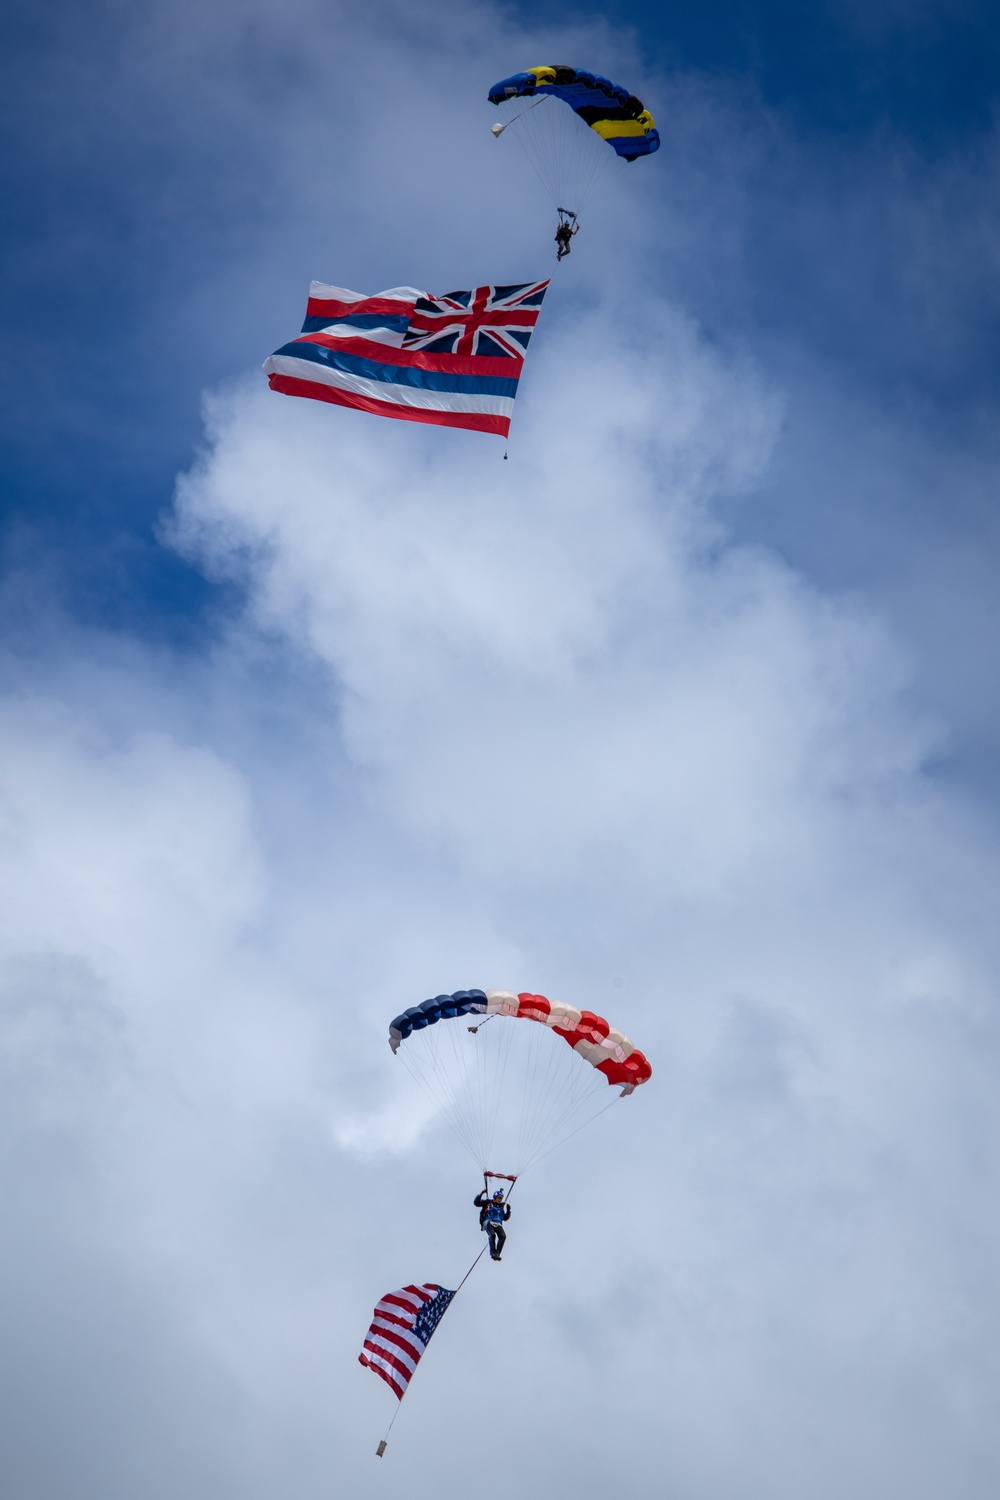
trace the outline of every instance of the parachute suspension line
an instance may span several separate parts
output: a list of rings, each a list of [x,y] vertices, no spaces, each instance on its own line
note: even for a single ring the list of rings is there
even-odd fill
[[[464,1147],[478,1164],[481,1157],[481,1142],[476,1137],[473,1111],[468,1107],[463,1111],[458,1085],[464,1080],[459,1078],[453,1083],[448,1070],[441,1068],[439,1055],[442,1036],[439,1028],[435,1028],[432,1034],[423,1038],[428,1056],[424,1056],[420,1047],[404,1047],[400,1052],[407,1070],[421,1089],[439,1109],[446,1123]]]
[[[476,1042],[470,1043],[466,1034],[456,1028],[448,1027],[454,1075],[459,1086],[457,1106],[458,1112],[468,1122],[467,1137],[470,1150],[478,1165],[482,1168],[488,1154],[487,1123],[484,1109],[489,1083],[489,1052]],[[469,1054],[470,1044],[473,1052],[473,1059]],[[485,1019],[476,1030],[485,1024]]]
[[[536,1023],[531,1039],[531,1065],[524,1084],[524,1106],[521,1117],[517,1157],[518,1166],[524,1161],[529,1141],[533,1140],[546,1110],[546,1099],[550,1097],[550,1090],[557,1067],[558,1053],[551,1043],[555,1038],[546,1038],[543,1034],[547,1029]]]
[[[402,1404],[406,1392],[409,1388],[409,1383],[405,1388],[386,1430],[376,1449],[376,1456],[380,1457],[384,1456],[389,1436]],[[450,1307],[458,1293],[469,1278],[488,1246],[484,1245],[459,1283],[448,1306]]]
[[[490,1113],[488,1131],[484,1145],[484,1163],[490,1156],[501,1102],[503,1095],[508,1063],[514,1038],[512,1025],[501,1029],[499,1034],[502,1039],[499,1048],[500,1057],[497,1069],[499,1076],[495,1077],[492,1104]]]
[[[552,95],[541,95],[530,103],[525,109],[520,111],[505,123],[502,128],[504,130],[516,123],[532,110],[536,108],[541,104],[552,98]],[[494,130],[494,134],[498,137],[501,132]]]
[[[532,1045],[529,1058],[529,1065],[522,1079],[521,1098],[518,1138],[515,1154],[516,1163],[519,1167],[524,1153],[524,1140],[526,1116],[533,1098],[533,1086],[537,1070],[538,1054],[537,1046]]]
[[[525,1016],[496,1011],[489,1015],[447,1018],[417,1031],[400,1049],[409,1073],[482,1173],[490,1160],[520,1176],[617,1100],[617,1090],[551,1027]]]
[[[504,128],[517,123],[514,134],[534,171],[553,202],[567,204],[578,215],[617,156],[607,142],[571,109],[565,108],[552,95],[544,95],[536,104],[550,98],[553,108],[532,114],[533,105],[514,113],[518,100],[507,101],[499,107],[508,117]]]
[[[534,1166],[558,1149],[570,1139],[615,1105],[618,1101],[618,1096],[613,1096],[611,1100],[593,1116],[583,1120],[574,1129],[550,1146],[548,1150],[542,1151],[533,1156],[522,1171]]]
[[[440,1110],[446,1121],[467,1148],[471,1148],[463,1122],[454,1089],[449,1086],[448,1075],[437,1068],[435,1057],[425,1058],[415,1049],[406,1049],[401,1054],[410,1074]],[[428,1042],[428,1050],[432,1050],[433,1043]]]
[[[523,1172],[579,1130],[598,1114],[604,1112],[603,1108],[594,1112],[588,1107],[603,1095],[606,1084],[589,1069],[563,1068],[563,1052],[550,1044],[556,1040],[545,1035],[547,1028],[539,1026],[535,1035],[536,1045],[532,1055],[533,1078],[526,1086],[525,1092],[531,1096],[522,1119],[521,1138],[517,1155],[519,1171]],[[549,1047],[542,1076],[539,1082],[539,1045]],[[556,1128],[561,1120],[573,1127],[567,1132],[558,1132]]]
[[[473,1156],[478,1156],[479,1142],[476,1137],[474,1112],[470,1108],[468,1080],[462,1065],[464,1061],[458,1050],[458,1038],[453,1029],[440,1026],[435,1028],[434,1045],[435,1066],[440,1068],[451,1086],[454,1099],[454,1115],[460,1136]],[[448,1046],[452,1055],[452,1065],[442,1065],[441,1053]]]
[[[528,1109],[530,1117],[522,1120],[522,1138],[525,1151],[528,1141],[535,1140],[544,1127],[546,1135],[550,1133],[559,1109],[560,1096],[564,1093],[567,1080],[564,1069],[559,1069],[563,1059],[558,1049],[551,1044],[556,1038],[549,1039],[544,1036],[546,1028],[539,1026],[534,1050],[535,1072]],[[542,1055],[541,1047],[547,1043],[547,1048],[542,1079],[536,1084],[539,1061]],[[559,1071],[563,1070],[562,1087],[553,1088],[554,1084],[559,1085]]]
[[[515,138],[533,170],[548,194],[555,194],[554,169],[554,161],[550,160],[551,153],[544,133],[523,124],[521,129],[514,132]],[[504,128],[521,123],[536,105],[547,101],[554,102],[551,95],[544,95],[531,106],[515,114],[511,114],[511,106],[507,105],[507,111],[511,116],[506,122]]]

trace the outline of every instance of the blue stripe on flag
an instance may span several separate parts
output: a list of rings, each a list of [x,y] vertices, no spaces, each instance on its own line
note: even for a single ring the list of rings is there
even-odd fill
[[[298,360],[309,361],[368,379],[396,385],[447,393],[490,395],[513,399],[517,393],[518,379],[495,376],[479,376],[429,371],[418,367],[380,362],[300,339],[274,352],[276,356],[287,356]]]
[[[409,315],[376,314],[352,314],[329,316],[307,316],[302,328],[301,333],[311,333],[320,331],[332,325],[342,326],[346,325],[357,329],[361,332],[379,328],[384,328],[405,336],[410,320]]]

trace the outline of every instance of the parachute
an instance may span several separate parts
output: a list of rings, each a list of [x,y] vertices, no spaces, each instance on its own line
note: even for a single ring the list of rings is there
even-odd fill
[[[509,129],[519,142],[560,211],[578,215],[616,157],[630,163],[659,149],[660,139],[651,114],[634,94],[604,77],[567,66],[539,66],[499,81],[489,90],[489,101],[499,108],[502,120],[490,128],[497,138]]]
[[[390,1023],[389,1044],[485,1174],[516,1177],[615,1102],[649,1080],[653,1069],[625,1034],[594,1013],[540,995],[496,990],[468,990],[440,995],[402,1013]],[[620,1093],[608,1098],[607,1085],[620,1085]],[[491,1162],[505,1169],[493,1173]]]

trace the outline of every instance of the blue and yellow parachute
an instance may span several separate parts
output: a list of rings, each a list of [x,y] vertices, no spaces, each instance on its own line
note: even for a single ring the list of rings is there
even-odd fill
[[[651,154],[659,148],[660,140],[653,118],[640,99],[623,87],[600,75],[567,66],[542,65],[499,81],[489,91],[489,101],[498,106],[508,104],[513,100],[548,95],[568,105],[581,120],[626,161],[635,161],[638,157]]]

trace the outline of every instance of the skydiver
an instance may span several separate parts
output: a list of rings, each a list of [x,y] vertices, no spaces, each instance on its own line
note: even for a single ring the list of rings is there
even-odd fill
[[[579,230],[579,225],[576,214],[561,208],[557,210],[560,216],[555,238],[558,247],[557,254],[557,261],[561,261],[564,256],[569,254],[571,250],[570,240]]]
[[[485,1188],[474,1198],[474,1206],[480,1210],[480,1228],[488,1234],[491,1259],[500,1262],[507,1234],[502,1225],[510,1219],[511,1211],[510,1207],[504,1203],[504,1196],[501,1190],[495,1191],[490,1199],[487,1195],[489,1190]]]

